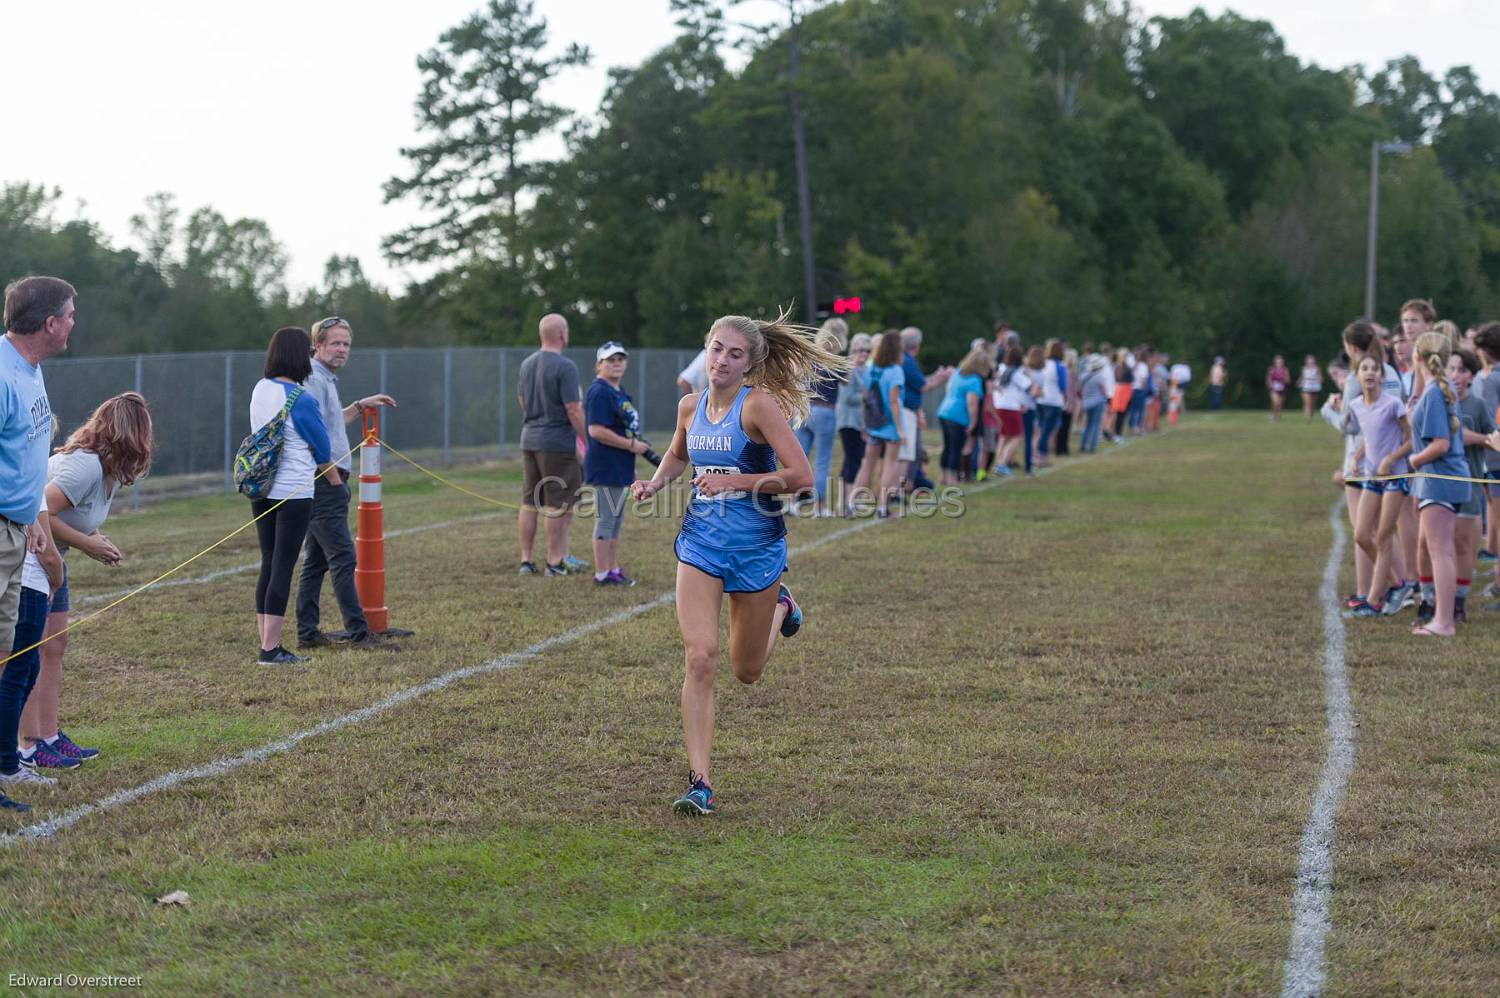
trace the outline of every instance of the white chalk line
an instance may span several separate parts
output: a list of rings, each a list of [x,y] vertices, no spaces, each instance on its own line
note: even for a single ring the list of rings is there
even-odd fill
[[[49,838],[94,814],[123,807],[145,797],[196,780],[217,777],[288,752],[306,740],[375,718],[394,708],[468,678],[511,670],[546,652],[674,602],[675,590],[668,590],[650,600],[545,639],[527,647],[480,664],[454,670],[392,694],[382,700],[234,756],[223,757],[203,765],[169,772],[153,779],[0,836],[0,848],[9,848],[24,841]],[[790,556],[798,556],[874,526],[898,522],[898,517],[884,520],[871,517],[839,529],[788,551]],[[1000,477],[965,490],[965,496],[983,492],[1013,479]],[[1037,476],[1074,466],[1077,462],[1037,470]],[[465,521],[452,521],[408,529],[409,533]],[[488,518],[504,514],[487,514],[470,520]]]
[[[196,576],[170,579],[157,584],[151,590],[212,582],[257,570],[260,566],[260,560],[253,562],[225,568]],[[492,513],[454,519],[384,532],[384,538],[388,539],[435,530],[457,525],[495,519],[506,514]],[[80,607],[117,598],[131,593],[138,587],[134,586],[112,591],[88,595],[73,601],[73,605]]]
[[[1321,995],[1327,977],[1324,962],[1325,941],[1331,926],[1329,904],[1333,881],[1333,854],[1335,843],[1335,821],[1354,761],[1354,721],[1345,656],[1345,633],[1338,593],[1339,574],[1346,546],[1346,534],[1343,522],[1344,503],[1341,498],[1329,514],[1333,536],[1319,594],[1323,605],[1324,654],[1323,671],[1326,707],[1327,753],[1301,840],[1293,906],[1294,919],[1281,994],[1285,998]]]

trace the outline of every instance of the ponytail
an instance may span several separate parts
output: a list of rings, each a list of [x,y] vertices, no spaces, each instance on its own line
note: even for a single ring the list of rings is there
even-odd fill
[[[1447,335],[1439,332],[1429,331],[1418,336],[1415,345],[1418,358],[1425,364],[1428,375],[1439,387],[1448,409],[1450,432],[1457,432],[1459,425],[1456,400],[1446,375],[1446,369],[1451,350]]]
[[[748,342],[751,364],[745,375],[746,382],[760,388],[773,398],[794,425],[804,422],[808,416],[811,396],[818,382],[834,380],[848,373],[850,361],[838,352],[839,344],[837,334],[825,326],[822,330],[790,323],[788,311],[782,310],[775,320],[769,322],[741,316],[723,316],[712,325],[708,337],[710,341],[715,329],[726,327],[741,333]]]

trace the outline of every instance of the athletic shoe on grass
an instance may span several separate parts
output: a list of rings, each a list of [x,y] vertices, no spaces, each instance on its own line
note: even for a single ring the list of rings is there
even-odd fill
[[[571,574],[582,574],[589,567],[588,563],[581,560],[569,554],[562,560],[561,564],[566,567]]]
[[[1355,608],[1360,604],[1366,602],[1366,597],[1358,594],[1351,594],[1345,598],[1344,605],[1345,609],[1351,610]]]
[[[10,787],[19,785],[52,786],[57,784],[57,779],[42,775],[25,766],[20,766],[15,773],[0,773],[0,786]]]
[[[1414,584],[1404,582],[1396,586],[1390,588],[1387,593],[1382,612],[1387,616],[1394,616],[1403,608],[1415,589]]]
[[[535,575],[540,574],[534,563],[530,561],[523,561],[520,565],[518,574],[524,576]]]
[[[99,755],[99,749],[89,748],[79,746],[70,739],[63,730],[58,729],[56,741],[51,745],[55,750],[68,757],[86,761]]]
[[[7,796],[3,793],[0,793],[0,810],[11,811],[21,813],[27,812],[31,810],[31,805],[13,799]]]
[[[545,564],[544,575],[548,577],[558,576],[559,577],[573,575],[577,573],[569,569],[565,561],[555,565],[550,563]]]
[[[602,578],[597,578],[594,580],[596,585],[601,586],[615,586],[630,587],[636,584],[635,580],[629,577],[624,575],[621,569],[617,568],[612,570]]]
[[[1347,618],[1374,618],[1382,615],[1380,610],[1375,609],[1372,605],[1367,602],[1362,602],[1361,604],[1352,609],[1344,611],[1343,616]]]
[[[81,760],[65,756],[52,747],[43,742],[35,742],[32,746],[34,750],[29,758],[23,755],[20,759],[21,766],[30,769],[46,768],[65,769],[73,769],[81,766]]]
[[[689,777],[690,784],[686,792],[676,799],[673,804],[673,812],[690,815],[711,815],[716,813],[716,802],[711,788],[694,772],[690,772]]]
[[[1482,564],[1493,564],[1497,559],[1496,554],[1486,550],[1480,550],[1477,555],[1477,561]]]
[[[294,654],[280,646],[271,650],[262,649],[259,653],[256,664],[265,665],[298,665],[310,662],[310,658]]]
[[[1416,624],[1424,624],[1428,623],[1435,617],[1435,606],[1424,601],[1417,607],[1416,616]]]
[[[796,634],[802,625],[803,621],[803,613],[786,586],[781,583],[778,595],[778,602],[783,604],[789,609],[780,627],[781,636],[788,638]]]

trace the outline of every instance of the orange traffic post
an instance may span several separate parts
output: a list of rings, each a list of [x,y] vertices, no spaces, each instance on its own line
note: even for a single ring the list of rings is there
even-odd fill
[[[370,632],[380,634],[388,630],[388,612],[385,602],[385,578],[381,463],[381,446],[379,442],[379,407],[371,407],[362,412],[362,441],[360,450],[359,501],[357,513],[355,586]]]

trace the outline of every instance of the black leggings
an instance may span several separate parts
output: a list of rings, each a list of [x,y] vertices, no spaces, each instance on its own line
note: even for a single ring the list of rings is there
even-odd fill
[[[861,430],[851,427],[845,427],[838,430],[843,450],[843,460],[840,479],[847,484],[853,484],[857,479],[859,470],[863,461],[866,447]]]
[[[255,521],[261,553],[261,563],[256,589],[256,613],[284,617],[289,599],[292,572],[309,525],[312,508],[312,498],[281,501],[268,499],[251,500],[252,514],[260,518]]]
[[[963,461],[962,451],[968,435],[968,428],[966,424],[939,417],[943,438],[943,449],[939,465],[943,470],[958,473],[962,471]]]

